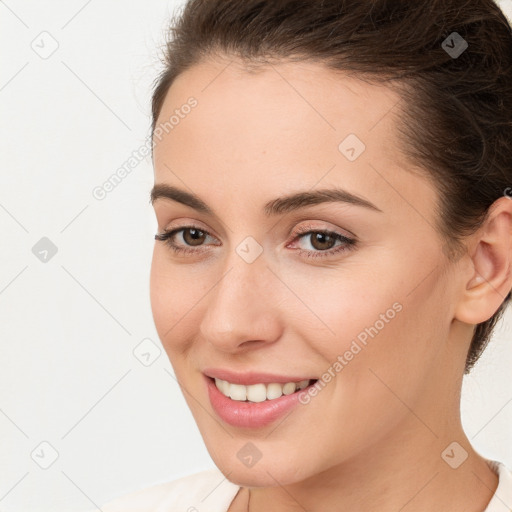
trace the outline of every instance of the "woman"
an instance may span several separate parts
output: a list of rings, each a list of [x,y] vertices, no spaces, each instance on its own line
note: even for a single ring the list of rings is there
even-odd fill
[[[460,421],[461,380],[475,365],[509,299],[512,286],[512,188],[512,29],[501,11],[491,0],[432,0],[387,2],[383,0],[189,0],[180,18],[174,19],[165,55],[165,67],[154,90],[152,131],[155,184],[151,197],[158,223],[151,273],[151,301],[156,328],[216,468],[131,494],[102,507],[104,511],[215,512],[403,510],[428,511],[502,512],[512,510],[512,471],[501,462],[485,459],[472,448]]]

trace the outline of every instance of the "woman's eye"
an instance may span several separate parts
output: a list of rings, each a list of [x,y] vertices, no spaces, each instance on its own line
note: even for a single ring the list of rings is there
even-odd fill
[[[178,253],[179,252],[191,253],[196,252],[192,247],[198,247],[204,244],[204,242],[210,234],[204,230],[201,229],[194,226],[187,226],[178,228],[155,235],[155,240],[163,241],[174,251]],[[175,238],[181,238],[181,244],[176,243]],[[175,236],[179,234],[179,237]]]
[[[182,239],[187,245],[194,246],[198,246],[203,243],[207,236],[205,232],[198,229],[192,228],[185,228],[180,230]]]
[[[336,237],[331,234],[324,232],[313,232],[308,234],[300,236],[301,241],[308,241],[310,246],[315,250],[323,251],[331,249],[335,244],[337,240]]]
[[[296,238],[305,243],[297,250],[298,253],[307,257],[324,257],[331,256],[340,252],[352,249],[355,245],[356,241],[341,234],[333,231],[313,230],[309,230],[309,231],[297,234]],[[340,242],[340,244],[336,246],[336,242]]]
[[[299,254],[309,258],[312,257],[327,257],[337,253],[351,249],[356,244],[356,240],[347,237],[339,233],[331,231],[313,230],[296,234],[294,240],[299,240],[304,243],[296,250]],[[208,237],[215,239],[208,232],[197,227],[193,226],[184,226],[155,235],[156,240],[163,241],[176,253],[185,253],[190,254],[200,252],[194,247],[199,247],[206,244]]]

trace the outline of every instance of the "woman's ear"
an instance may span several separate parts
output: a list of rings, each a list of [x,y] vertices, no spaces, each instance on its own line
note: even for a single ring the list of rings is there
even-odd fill
[[[456,319],[469,324],[476,324],[487,321],[498,309],[512,288],[512,200],[507,195],[493,202],[490,208],[488,218],[478,231],[470,238],[468,255],[471,261],[463,278],[462,283],[464,287],[454,313]]]

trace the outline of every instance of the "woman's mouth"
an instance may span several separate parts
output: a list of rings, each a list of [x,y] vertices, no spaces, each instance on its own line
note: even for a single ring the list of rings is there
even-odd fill
[[[299,381],[284,383],[259,383],[248,385],[232,383],[221,379],[205,376],[208,394],[213,409],[222,420],[236,427],[251,428],[261,428],[275,421],[299,403],[299,394],[316,383],[318,379],[307,379]]]

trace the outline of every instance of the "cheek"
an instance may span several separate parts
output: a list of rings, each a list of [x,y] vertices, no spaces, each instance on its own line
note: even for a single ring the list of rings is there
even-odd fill
[[[198,326],[198,316],[201,312],[201,299],[205,297],[212,285],[205,281],[204,272],[194,269],[192,265],[182,265],[171,262],[165,248],[155,246],[152,260],[150,276],[150,299],[154,323],[162,343],[168,354],[174,351],[184,351]]]
[[[401,401],[412,406],[431,393],[430,384],[447,338],[450,324],[449,299],[446,292],[447,284],[435,271],[417,287],[409,284],[421,281],[422,277],[411,268],[407,273],[403,272],[399,275],[407,278],[401,282],[389,276],[373,285],[374,295],[363,301],[355,300],[346,305],[346,312],[354,316],[347,322],[339,321],[337,325],[340,333],[336,354],[332,353],[330,360],[335,362],[337,355],[342,355],[342,364],[337,367],[339,371],[335,388],[345,397],[343,409],[352,411],[370,429],[374,419],[379,418],[390,426],[405,410]],[[349,388],[350,394],[342,393]],[[343,330],[347,324],[346,336]],[[361,409],[361,404],[365,405],[365,410]]]
[[[355,341],[363,348],[374,340],[386,337],[392,325],[397,323],[402,312],[400,281],[393,280],[389,271],[380,273],[375,265],[360,265],[346,261],[340,263],[338,268],[314,267],[288,268],[281,277],[294,292],[287,301],[286,312],[294,311],[294,319],[292,323],[288,318],[288,326],[297,331],[303,339],[309,342],[314,341],[314,348],[324,356],[331,363],[340,355],[351,349]],[[387,274],[387,278],[377,276]]]
[[[330,372],[346,373],[346,378],[357,379],[354,384],[361,383],[361,379],[374,378],[367,368],[383,368],[395,380],[397,371],[412,378],[424,371],[426,361],[434,359],[449,323],[444,285],[437,271],[422,281],[425,276],[419,273],[415,255],[409,254],[410,260],[397,265],[396,260],[391,254],[387,261],[381,254],[379,258],[365,265],[347,261],[345,265],[338,268],[302,267],[302,272],[287,269],[281,276],[299,298],[290,298],[282,312],[288,315],[294,310],[292,322],[289,315],[287,325],[292,329],[318,353],[326,363],[326,368],[335,365]],[[427,256],[429,269],[436,268],[435,253]]]
[[[169,341],[175,337],[175,331],[179,326],[179,320],[183,313],[183,304],[188,303],[186,295],[190,289],[189,287],[184,287],[184,283],[180,281],[180,275],[179,268],[174,265],[170,265],[162,248],[155,246],[151,267],[150,278],[150,298],[154,322],[161,341],[167,351],[169,347]]]

